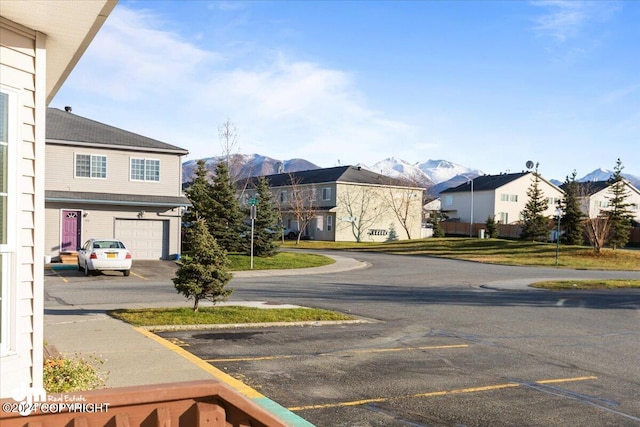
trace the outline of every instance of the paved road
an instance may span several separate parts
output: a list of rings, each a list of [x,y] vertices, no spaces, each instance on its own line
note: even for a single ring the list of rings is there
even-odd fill
[[[245,382],[318,426],[640,426],[640,327],[640,291],[580,292],[551,292],[527,289],[523,284],[535,280],[555,278],[622,277],[640,278],[640,274],[496,266],[430,258],[357,253],[352,255],[373,265],[368,269],[326,275],[234,279],[232,300],[260,300],[335,309],[373,320],[367,324],[318,327],[263,328],[162,333],[186,349]],[[130,283],[121,278],[98,277],[80,286],[71,279],[62,286],[57,277],[47,282],[47,292],[70,304],[103,298],[112,303],[181,302],[168,280],[139,274],[144,278]]]

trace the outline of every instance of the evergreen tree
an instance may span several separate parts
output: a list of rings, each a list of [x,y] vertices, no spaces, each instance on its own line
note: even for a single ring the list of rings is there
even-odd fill
[[[626,184],[622,174],[623,167],[620,159],[618,159],[612,176],[609,181],[610,189],[612,195],[609,199],[609,208],[606,214],[609,218],[611,230],[609,241],[614,250],[619,247],[623,247],[628,243],[632,227],[632,222],[633,216],[630,210],[631,204],[626,201],[630,195],[626,187]]]
[[[272,194],[270,190],[268,180],[264,177],[260,177],[257,182],[256,187],[257,192],[256,195],[257,201],[256,212],[256,216],[254,224],[254,255],[261,257],[269,257],[277,254],[279,247],[276,243],[281,237],[282,230],[276,226],[279,218],[279,212]]]
[[[561,235],[561,242],[570,245],[580,245],[584,243],[584,215],[580,207],[579,192],[579,184],[576,180],[576,171],[574,170],[571,176],[566,177],[563,187],[565,194],[561,206],[562,211],[561,224],[561,229],[564,229],[564,234]]]
[[[198,160],[196,169],[194,173],[196,177],[185,191],[185,193],[192,205],[185,213],[183,217],[183,222],[190,223],[195,222],[199,218],[209,218],[212,207],[212,201],[211,197],[212,185],[208,178],[209,173],[206,167],[204,160]]]
[[[208,229],[221,248],[229,252],[237,251],[241,249],[241,243],[239,237],[241,231],[243,215],[240,210],[239,204],[236,198],[234,189],[231,183],[228,169],[225,162],[219,162],[216,167],[216,175],[213,181],[210,194],[212,202],[212,206],[209,217],[205,217],[207,221]]]
[[[495,219],[492,215],[489,215],[487,219],[486,224],[487,233],[489,238],[495,238],[499,237],[499,231]]]
[[[440,213],[435,213],[433,216],[433,237],[445,237],[445,233],[443,228],[441,224],[442,218],[442,214]]]
[[[386,242],[391,242],[396,241],[398,240],[398,236],[396,231],[394,223],[391,223],[389,227],[389,232],[386,239]]]
[[[233,291],[225,288],[232,276],[228,269],[229,262],[226,256],[226,252],[219,247],[209,232],[204,220],[197,219],[187,233],[187,239],[192,249],[192,255],[184,260],[182,265],[176,272],[176,276],[172,280],[177,291],[183,295],[189,300],[194,299],[193,310],[197,312],[200,300],[208,300],[214,303],[226,299]]]
[[[536,167],[536,171],[533,174],[534,179],[531,185],[527,191],[528,200],[522,213],[522,223],[521,239],[533,241],[546,241],[549,230],[549,220],[542,214],[548,209],[548,204],[539,185],[541,180]]]

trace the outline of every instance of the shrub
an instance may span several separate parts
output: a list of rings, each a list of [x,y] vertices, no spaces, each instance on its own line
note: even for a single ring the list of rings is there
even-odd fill
[[[44,363],[44,388],[49,393],[56,393],[93,390],[105,387],[106,381],[98,371],[96,365],[102,365],[104,361],[96,357],[91,357],[89,361],[82,358],[64,358],[60,356],[47,359]]]

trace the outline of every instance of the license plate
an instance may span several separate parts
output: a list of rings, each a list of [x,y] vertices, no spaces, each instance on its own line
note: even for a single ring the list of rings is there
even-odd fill
[[[107,258],[116,258],[116,255],[118,254],[112,253],[107,253],[106,256],[107,254]]]

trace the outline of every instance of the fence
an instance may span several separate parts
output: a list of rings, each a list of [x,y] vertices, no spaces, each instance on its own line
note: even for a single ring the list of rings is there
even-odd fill
[[[470,223],[460,222],[444,221],[440,223],[446,235],[456,236],[477,237],[482,229],[486,230],[486,224],[482,223],[474,223],[472,228]],[[520,225],[511,225],[497,224],[500,239],[501,238],[516,239],[520,237],[521,231],[522,229]],[[634,227],[630,234],[629,244],[634,245],[640,244],[640,227]]]
[[[46,396],[46,402],[29,407],[35,410],[28,415],[24,416],[12,410],[18,408],[18,403],[10,398],[1,401],[3,410],[0,414],[0,426],[5,427],[50,427],[71,426],[94,427],[127,427],[132,426],[157,427],[162,426],[195,427],[243,427],[247,426],[264,427],[286,427],[285,423],[226,385],[214,380],[188,382],[132,387],[128,387],[60,394],[50,394]]]

